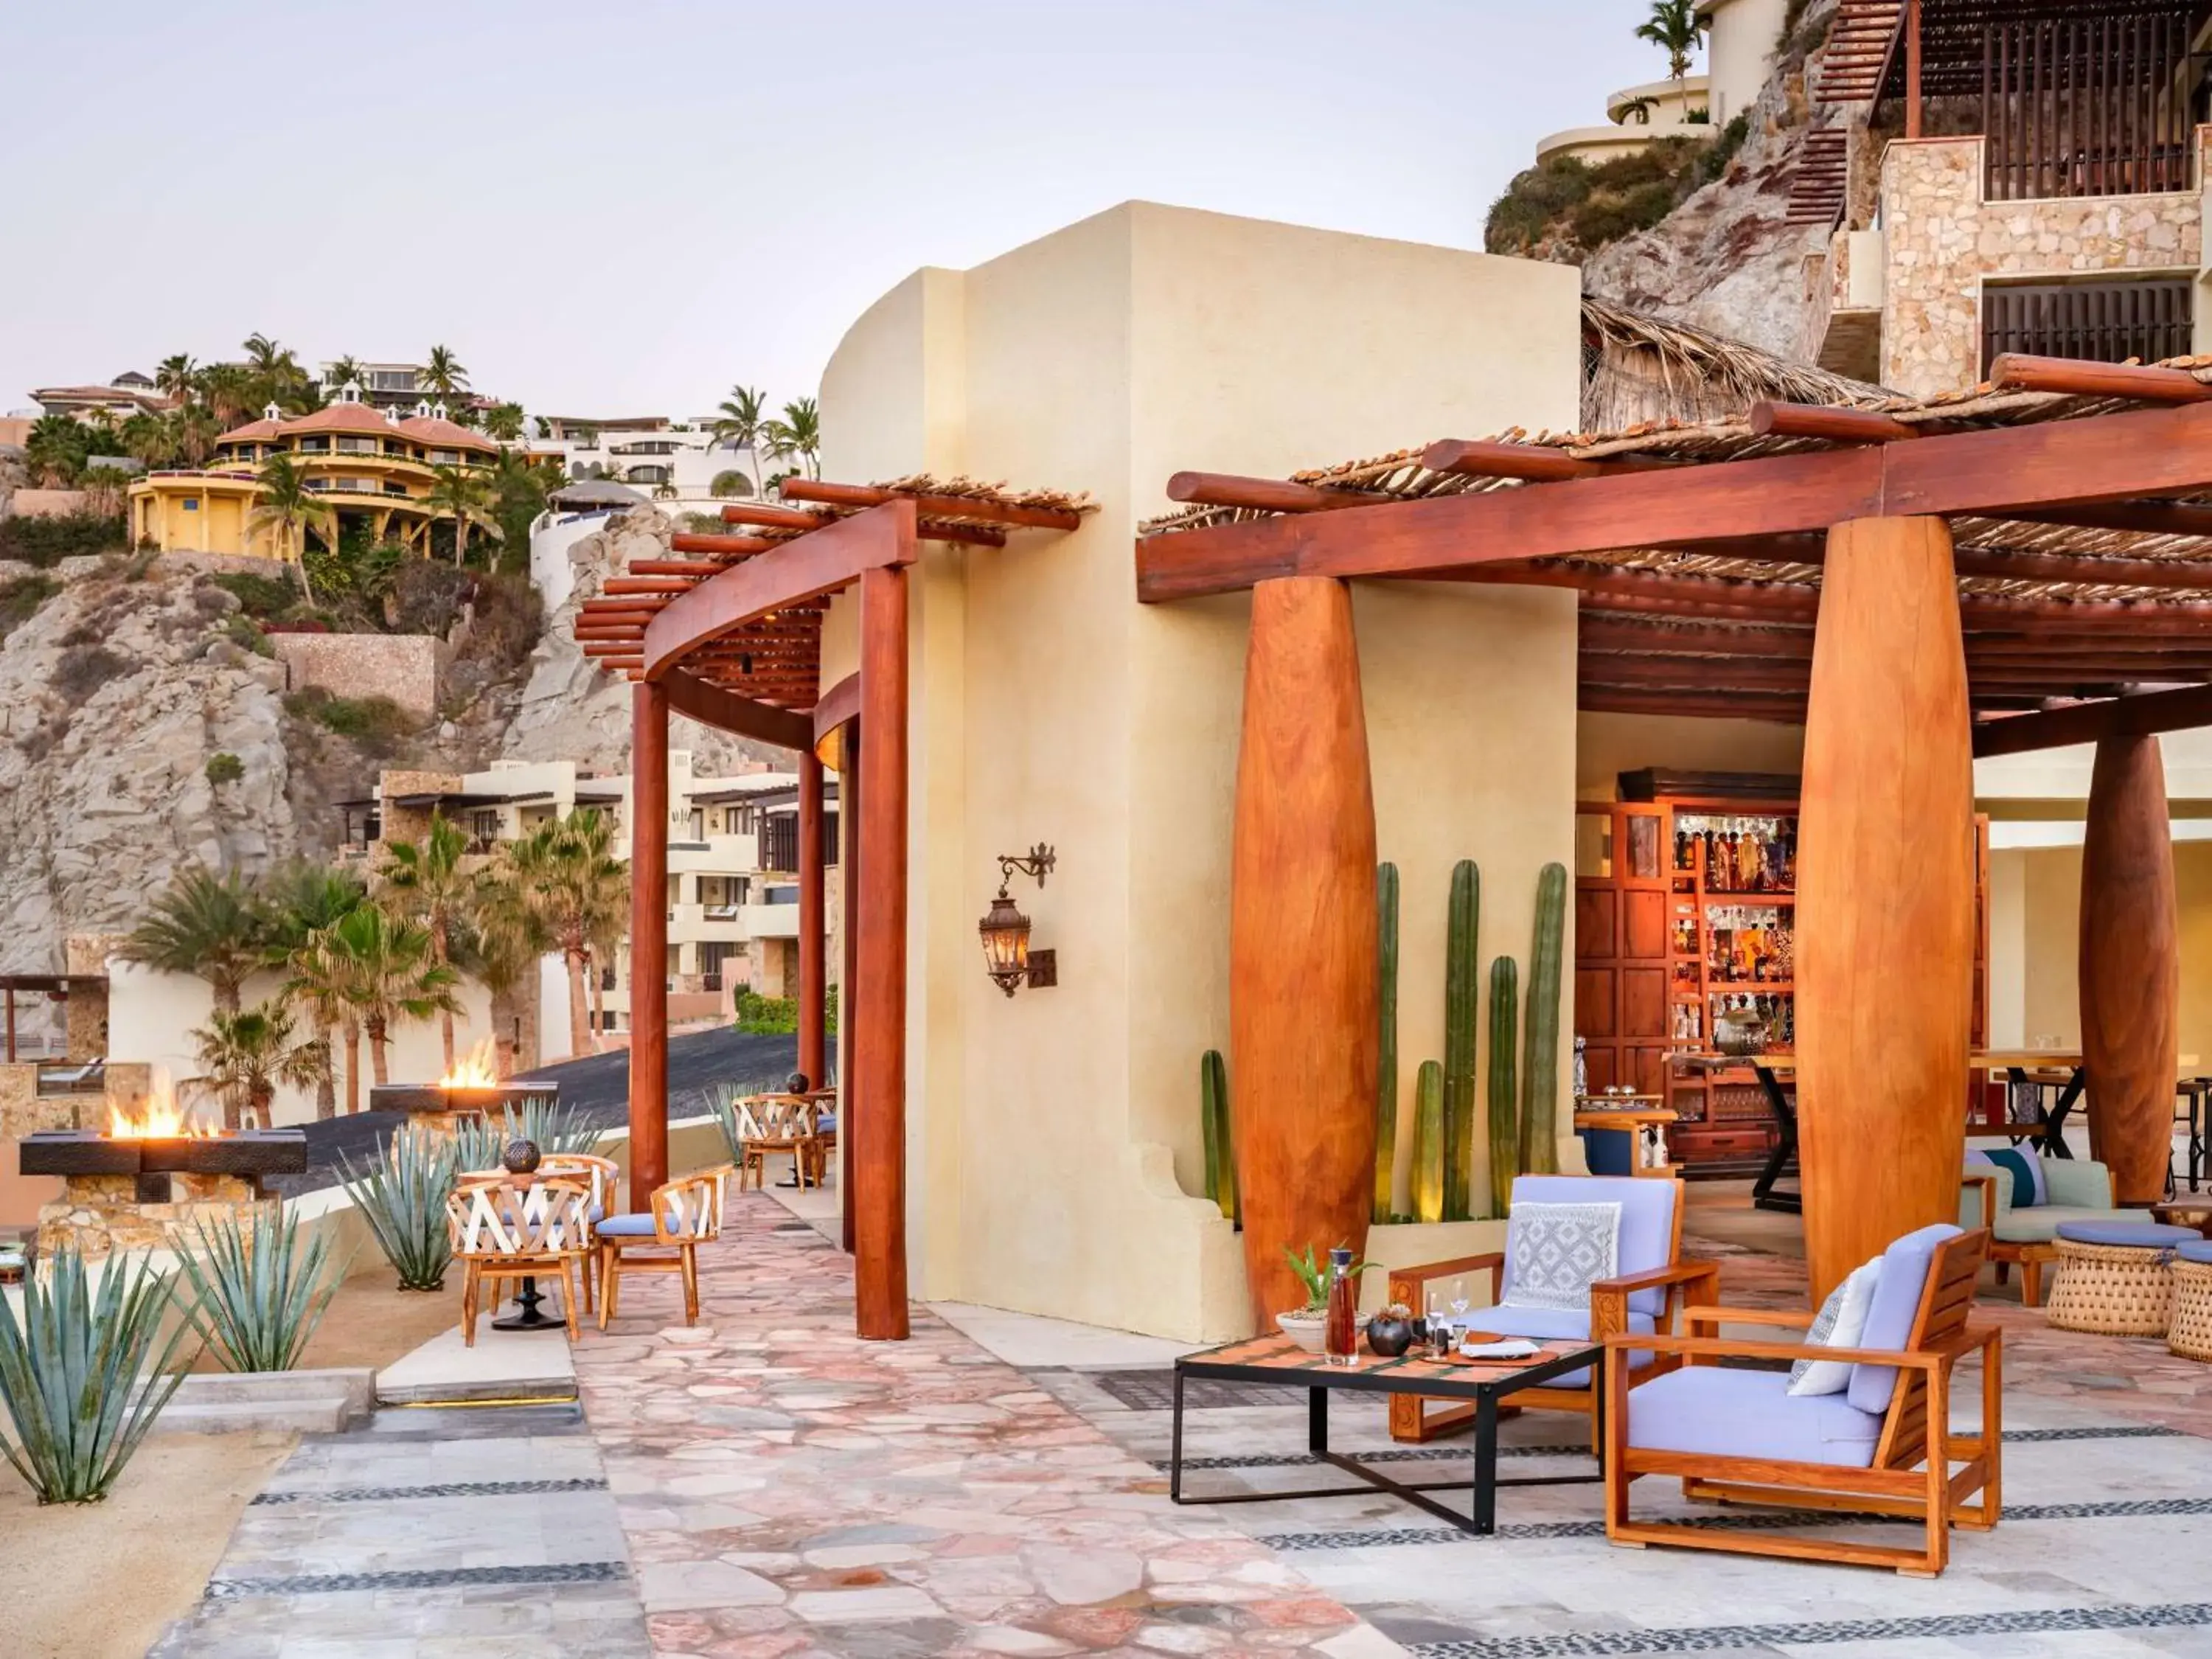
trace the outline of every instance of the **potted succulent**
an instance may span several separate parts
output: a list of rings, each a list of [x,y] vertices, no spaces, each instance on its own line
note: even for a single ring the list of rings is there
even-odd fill
[[[1300,1309],[1278,1313],[1276,1319],[1279,1328],[1305,1351],[1318,1353],[1323,1351],[1326,1338],[1330,1270],[1324,1252],[1319,1252],[1310,1244],[1303,1255],[1285,1246],[1285,1257],[1306,1292],[1306,1304]],[[1370,1264],[1354,1261],[1350,1270],[1355,1278],[1367,1270]]]
[[[1389,1304],[1368,1322],[1364,1329],[1370,1350],[1380,1358],[1402,1357],[1417,1338],[1416,1324],[1410,1308],[1401,1301]]]

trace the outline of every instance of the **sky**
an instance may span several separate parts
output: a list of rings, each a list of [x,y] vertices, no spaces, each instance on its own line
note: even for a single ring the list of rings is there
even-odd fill
[[[963,0],[901,7],[854,0],[621,0],[605,4],[497,0],[0,0],[0,131],[9,161],[0,233],[0,413],[22,408],[34,386],[99,383],[180,350],[203,361],[234,356],[249,332],[270,333],[312,367],[336,356],[417,362],[434,343],[453,348],[477,387],[549,414],[701,414],[740,380],[783,399],[811,393],[842,332],[875,298],[921,265],[966,267],[1125,199],[1139,198],[1434,244],[1479,247],[1485,211],[1549,131],[1600,122],[1609,91],[1665,76],[1664,57],[1632,34],[1650,0]]]

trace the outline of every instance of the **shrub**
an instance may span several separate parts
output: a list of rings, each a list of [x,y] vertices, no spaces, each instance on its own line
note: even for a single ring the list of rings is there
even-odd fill
[[[0,641],[31,618],[49,598],[60,592],[60,583],[43,574],[27,576],[0,583]]]
[[[220,573],[208,579],[213,584],[236,597],[245,615],[258,620],[276,618],[290,611],[300,598],[296,586],[289,581],[250,573]]]
[[[414,718],[390,699],[378,695],[357,699],[337,696],[319,686],[309,686],[287,695],[283,701],[286,711],[296,718],[310,720],[338,735],[355,739],[373,753],[384,752],[416,725]]]
[[[423,558],[410,558],[398,567],[392,579],[391,623],[397,633],[446,635],[458,621],[477,580],[450,564]]]
[[[401,1125],[365,1171],[356,1172],[343,1153],[339,1160],[342,1181],[398,1275],[401,1291],[441,1290],[453,1256],[447,1224],[447,1199],[453,1190],[458,1167],[453,1140],[423,1126]]]
[[[264,631],[243,614],[233,614],[226,619],[223,629],[224,636],[239,648],[263,657],[274,657],[274,649]]]
[[[94,1296],[79,1253],[66,1248],[52,1254],[47,1279],[25,1278],[21,1314],[0,1302],[0,1396],[15,1426],[15,1444],[0,1437],[0,1452],[44,1503],[91,1503],[104,1498],[184,1377],[170,1368],[188,1328],[179,1323],[157,1348],[161,1325],[170,1298],[171,1279],[151,1271],[143,1258],[111,1256]]]
[[[1705,149],[1697,160],[1692,174],[1692,188],[1700,188],[1721,179],[1748,139],[1750,130],[1750,112],[1741,112],[1723,126],[1717,139]]]
[[[799,1011],[796,998],[770,998],[754,992],[748,987],[739,987],[735,994],[735,1030],[750,1034],[792,1034],[797,1032]],[[832,1035],[838,1030],[838,987],[827,988],[825,1004],[825,1030]]]
[[[1575,157],[1557,157],[1542,166],[1517,174],[1490,210],[1486,226],[1486,248],[1493,254],[1522,253],[1545,236],[1560,218],[1588,198],[1592,188],[1591,168]]]
[[[196,1222],[197,1248],[179,1249],[180,1266],[195,1294],[184,1310],[187,1322],[232,1371],[284,1371],[295,1368],[343,1277],[343,1269],[326,1275],[328,1236],[319,1231],[301,1250],[297,1213],[287,1213],[281,1220],[264,1211],[246,1227],[234,1212],[214,1223]]]
[[[204,769],[206,778],[210,784],[218,787],[240,781],[246,773],[243,763],[237,755],[229,751],[219,751],[209,758]]]
[[[124,516],[88,511],[52,517],[0,517],[0,559],[17,561],[47,568],[68,557],[106,553],[129,548],[127,520]]]
[[[714,476],[709,486],[710,494],[718,498],[744,498],[752,496],[756,492],[752,479],[742,470],[728,469],[719,472]]]
[[[131,672],[131,665],[122,656],[101,645],[77,644],[63,650],[51,681],[55,690],[72,702],[81,702],[89,698],[105,685]]]

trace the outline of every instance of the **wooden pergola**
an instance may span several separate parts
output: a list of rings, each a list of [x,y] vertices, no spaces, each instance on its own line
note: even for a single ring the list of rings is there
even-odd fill
[[[1839,407],[1761,403],[1743,420],[1596,434],[1453,441],[1281,480],[1179,473],[1168,491],[1188,509],[1146,526],[1136,552],[1138,598],[1154,604],[1249,589],[1254,596],[1232,867],[1231,1067],[1248,1261],[1256,1286],[1274,1278],[1276,1242],[1364,1234],[1372,1152],[1375,836],[1348,579],[1540,584],[1579,593],[1581,708],[1784,720],[1807,726],[1800,846],[1797,1029],[1805,1212],[1817,1293],[1909,1228],[1956,1214],[1972,973],[1973,757],[2097,743],[2085,858],[2082,1017],[2097,1142],[2126,1202],[2160,1195],[2174,1081],[2178,938],[2158,732],[2212,723],[2212,408],[2203,362],[2127,367],[2014,357],[1969,394]]]
[[[799,752],[799,1068],[818,1084],[827,1072],[823,766],[838,770],[847,842],[843,1006],[848,1059],[839,1097],[845,1247],[856,1255],[856,1329],[864,1339],[902,1340],[908,1334],[904,1162],[908,571],[926,540],[996,549],[1018,532],[1077,529],[1085,504],[1066,495],[918,477],[869,487],[788,478],[780,489],[784,502],[727,505],[722,517],[743,533],[673,535],[670,558],[632,562],[580,605],[574,632],[584,654],[633,682],[630,1123],[632,1210],[643,1211],[667,1174],[666,885],[670,713]],[[859,595],[859,668],[831,686],[821,685],[822,624],[833,596],[851,590]]]

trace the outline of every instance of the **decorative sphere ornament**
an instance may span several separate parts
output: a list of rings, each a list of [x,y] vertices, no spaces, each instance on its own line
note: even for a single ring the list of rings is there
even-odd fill
[[[811,1086],[811,1079],[805,1072],[794,1070],[786,1079],[785,1093],[797,1095],[809,1092]]]
[[[506,1170],[512,1174],[523,1175],[536,1171],[542,1160],[542,1154],[537,1144],[528,1139],[518,1138],[508,1142],[503,1150],[502,1163]]]

